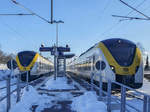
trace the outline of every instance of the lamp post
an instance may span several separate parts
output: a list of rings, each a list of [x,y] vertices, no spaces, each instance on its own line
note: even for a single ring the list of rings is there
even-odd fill
[[[57,21],[55,20],[52,22],[56,24],[56,47],[58,47],[58,24],[63,23],[65,23],[61,20]]]
[[[56,24],[56,45],[54,58],[54,62],[55,66],[54,64],[55,68],[55,74],[54,79],[55,81],[58,74],[58,49],[57,51],[58,45],[58,24],[60,23],[64,23],[64,22],[60,20],[58,21],[55,20],[52,22]]]

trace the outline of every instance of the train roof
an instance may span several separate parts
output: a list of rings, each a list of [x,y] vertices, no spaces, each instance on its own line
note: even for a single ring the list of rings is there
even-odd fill
[[[22,51],[17,54],[19,57],[19,55],[28,54],[32,56],[33,57],[38,53],[40,56],[46,60],[50,61],[51,63],[52,61],[45,57],[41,55],[37,52],[33,51]]]
[[[110,39],[106,39],[99,42],[95,44],[87,50],[80,55],[79,57],[80,57],[89,51],[93,48],[98,45],[98,43],[102,42],[103,43],[107,46],[112,45],[110,44],[120,41],[124,41],[122,42],[128,43],[134,45],[132,44],[136,45],[131,41],[126,39],[120,38],[112,38]]]
[[[96,43],[95,45],[94,45],[84,52],[78,57],[80,57],[89,51],[97,45]]]
[[[108,39],[101,41],[103,43],[107,46],[113,45],[111,44],[114,43],[112,44],[116,43],[126,43],[130,45],[134,45],[136,44],[131,41],[126,39],[118,38],[110,38],[112,39]]]

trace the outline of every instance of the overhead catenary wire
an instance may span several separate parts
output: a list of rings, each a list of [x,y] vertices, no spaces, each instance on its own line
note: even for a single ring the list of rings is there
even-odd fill
[[[146,18],[135,17],[131,17],[127,16],[131,13],[129,12],[126,16],[114,15],[111,16],[115,17],[123,18],[125,19],[120,19],[120,22],[126,20],[134,20],[132,19],[137,20],[150,20],[150,17],[146,15],[140,11],[136,9],[138,7],[142,5],[146,0],[143,1],[135,8],[130,5],[122,0],[118,0],[121,2],[125,5],[132,9],[134,10],[132,11],[135,11],[144,16]]]
[[[15,1],[17,0],[11,0],[13,3],[19,6],[29,12],[29,13],[34,15],[38,17],[48,23],[52,23],[43,17],[39,15],[31,10],[27,8],[23,5],[18,2]]]
[[[5,26],[7,29],[17,35],[17,37],[13,37],[14,40],[17,40],[17,38],[20,39],[24,39],[25,38],[23,34],[22,34],[14,28],[7,23],[3,20],[0,18],[0,21],[1,25]],[[34,42],[30,40],[31,44],[33,44],[34,46]]]
[[[104,14],[105,11],[108,7],[110,3],[110,1],[108,0],[107,1],[102,11]]]
[[[147,7],[142,10],[145,11],[149,9],[150,7],[150,6]]]
[[[123,22],[119,21],[113,24],[108,28],[104,31],[102,32],[100,36],[105,35],[106,32],[107,34],[113,30],[113,29],[117,27],[121,24],[122,25],[121,23]],[[136,3],[135,0],[133,4],[132,2],[132,5]],[[110,4],[110,1],[109,2]]]
[[[135,8],[137,8],[141,6],[141,5],[145,3],[146,0],[143,0],[142,2],[138,4]],[[126,16],[130,15],[133,11],[134,12],[133,10],[129,12]]]
[[[120,22],[118,22],[112,25],[101,33],[100,36],[102,36],[106,33],[110,32],[112,29],[120,24]],[[111,2],[112,4],[113,2],[108,0],[106,4],[101,12],[103,13],[107,10],[105,9],[108,9],[108,6],[111,7],[109,6]],[[104,17],[103,15],[102,17]],[[105,12],[105,14],[106,14],[106,13]],[[101,19],[101,18],[100,17],[100,19]]]
[[[133,12],[135,12],[133,10],[131,11],[125,16],[111,15],[113,16],[124,17],[124,19],[120,19],[119,22],[120,23],[125,20],[134,20],[132,19],[139,20],[150,20],[146,18],[132,17],[126,17],[129,15]],[[137,8],[141,6],[141,5],[145,3],[146,0],[143,0],[143,1],[139,3],[136,7]],[[130,24],[127,24],[123,27],[128,27],[126,26]],[[135,2],[131,5],[133,5],[137,2]],[[112,29],[114,28],[113,26]],[[149,7],[148,6],[148,8],[149,8]],[[117,25],[118,25],[118,24],[117,23]],[[122,25],[121,24],[121,26],[122,26]]]
[[[0,14],[0,16],[24,16],[33,15],[35,14],[26,14],[20,13],[18,14]]]
[[[135,17],[130,17],[132,18],[128,17],[130,18],[126,17],[125,18],[119,21],[118,22],[118,23],[113,24],[110,28],[104,31],[101,35],[105,35],[103,34],[108,33],[113,30],[114,33],[114,30],[113,29],[121,23],[123,22],[120,21],[127,20],[134,20],[132,19],[139,20],[150,20],[149,18],[145,18]],[[140,7],[143,3],[145,3],[146,0],[143,0],[141,3],[136,6],[136,8]],[[130,24],[127,24],[123,27],[128,27],[126,26]],[[150,7],[148,7],[143,10],[146,10]],[[115,30],[115,32],[117,31],[119,30]],[[135,10],[131,11],[134,12],[134,11]],[[132,12],[128,13],[131,14],[131,13]],[[127,14],[127,16],[128,16],[128,15]],[[122,25],[123,24],[121,24],[121,25]],[[117,27],[117,29],[118,29],[118,28]]]
[[[113,30],[114,28],[115,27],[119,25],[120,23],[120,21],[119,21],[115,23],[109,27],[109,28],[102,32],[100,36],[104,35],[104,34],[109,32]]]
[[[126,20],[131,20],[135,19],[140,20],[150,20],[150,19],[145,18],[133,17],[124,16],[112,15],[114,17],[126,18]],[[120,21],[122,21],[121,19]]]
[[[11,31],[18,35],[19,38],[23,38],[25,37],[18,32],[18,31],[13,28],[8,24],[1,19],[1,22],[0,23],[4,26],[6,27]]]
[[[142,15],[146,18],[150,20],[150,17],[141,12],[135,8],[131,6],[127,3],[122,0],[118,0],[130,8]]]

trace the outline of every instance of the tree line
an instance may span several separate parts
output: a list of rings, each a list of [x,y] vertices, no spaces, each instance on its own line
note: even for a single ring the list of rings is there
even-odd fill
[[[12,58],[11,54],[8,54],[4,53],[0,48],[0,64],[5,64]]]

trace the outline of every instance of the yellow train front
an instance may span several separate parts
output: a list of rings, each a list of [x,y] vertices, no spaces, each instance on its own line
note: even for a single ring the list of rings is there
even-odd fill
[[[22,81],[26,81],[26,71],[30,72],[29,73],[29,81],[30,81],[34,80],[38,78],[44,74],[51,72],[53,72],[53,63],[47,59],[41,56],[37,53],[33,51],[21,51],[23,52],[19,52],[16,57],[16,61],[19,69],[20,71],[21,73],[22,71],[21,79]]]
[[[124,39],[117,38],[114,38],[110,39],[104,40],[96,44],[83,53],[74,61],[69,65],[70,70],[78,75],[84,77],[82,78],[86,78],[90,79],[91,70],[92,72],[93,70],[95,74],[98,74],[100,73],[98,69],[96,68],[100,68],[100,66],[99,61],[103,61],[105,68],[102,72],[102,75],[108,79],[110,79],[124,84],[133,88],[139,88],[142,86],[143,82],[143,65],[142,56],[139,48],[132,42],[128,40]],[[97,83],[99,80],[99,76],[97,75],[94,78],[94,79]],[[103,80],[102,80],[104,85],[107,85],[107,80],[103,78]]]
[[[109,65],[111,70],[113,71],[113,75],[115,75],[115,79],[116,81],[124,84],[133,88],[138,88],[142,87],[143,83],[143,66],[142,55],[140,49],[132,42],[128,40],[124,39],[114,38],[115,39],[111,39],[105,40],[100,43],[99,42],[98,48],[100,48],[104,55],[106,60]]]

